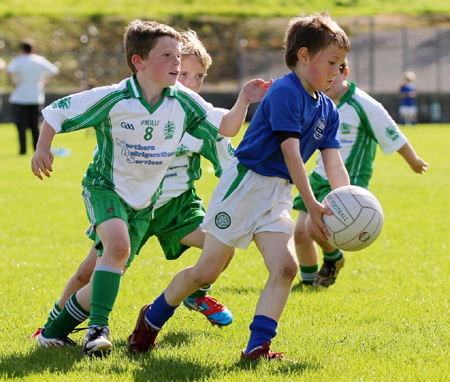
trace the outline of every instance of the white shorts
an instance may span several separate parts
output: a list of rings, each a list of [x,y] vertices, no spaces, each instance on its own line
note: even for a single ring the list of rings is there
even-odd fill
[[[262,176],[240,165],[238,160],[234,159],[232,163],[228,166],[222,175],[209,203],[205,217],[201,227],[214,236],[220,241],[228,246],[246,249],[256,233],[265,232],[281,232],[293,236],[294,222],[291,217],[293,196],[292,191],[292,186],[287,180],[276,177],[268,177]]]
[[[417,106],[411,105],[412,106],[408,106],[402,105],[404,106],[400,106],[399,111],[400,115],[405,118],[414,118],[417,114]]]

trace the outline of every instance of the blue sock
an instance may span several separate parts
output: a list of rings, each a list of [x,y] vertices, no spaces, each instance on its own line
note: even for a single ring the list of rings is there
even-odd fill
[[[151,325],[155,330],[160,330],[165,323],[170,319],[178,305],[174,307],[169,305],[166,301],[163,292],[153,303],[150,307],[146,313],[146,319],[147,323]]]
[[[253,321],[249,327],[251,331],[250,337],[245,353],[250,353],[254,349],[262,346],[265,342],[270,341],[276,336],[277,332],[277,328],[278,322],[266,316],[260,315],[255,315]]]

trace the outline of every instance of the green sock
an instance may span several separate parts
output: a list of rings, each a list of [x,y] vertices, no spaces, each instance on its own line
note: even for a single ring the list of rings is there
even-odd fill
[[[89,312],[87,312],[81,307],[76,298],[76,293],[74,293],[68,300],[61,311],[55,319],[45,329],[45,336],[53,338],[64,337],[71,333],[74,328],[86,320],[89,316]]]
[[[327,252],[323,251],[324,259],[326,261],[337,261],[341,259],[342,257],[342,253],[340,249],[335,249],[334,251],[330,253],[325,253]]]
[[[59,298],[55,303],[53,308],[52,309],[49,313],[47,321],[44,325],[45,328],[47,328],[59,314],[61,311],[61,307],[60,309],[58,305],[59,301]]]
[[[319,264],[315,264],[317,265],[309,266],[304,266],[300,265],[300,276],[304,284],[311,285],[312,285],[318,273],[319,269]]]
[[[91,310],[89,326],[97,325],[104,326],[108,326],[109,315],[112,309],[118,294],[120,286],[123,271],[109,267],[103,266],[98,266],[94,269],[91,302]]]
[[[211,289],[212,285],[211,285],[204,287],[195,292],[191,294],[188,298],[200,298],[206,296],[207,292]]]

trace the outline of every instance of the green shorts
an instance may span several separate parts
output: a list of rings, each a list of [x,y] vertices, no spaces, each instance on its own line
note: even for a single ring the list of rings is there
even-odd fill
[[[310,184],[317,201],[322,202],[329,192],[331,192],[331,187],[328,181],[313,171],[309,176]],[[296,194],[298,195],[294,198],[293,207],[294,209],[303,211],[308,212],[306,207],[300,194]]]
[[[112,218],[120,218],[127,224],[130,241],[130,256],[126,265],[128,267],[134,259],[134,255],[147,231],[152,218],[153,205],[141,210],[135,210],[129,205],[115,192],[109,188],[100,186],[83,187],[82,195],[86,206],[87,214],[91,224],[86,233],[89,237],[95,241],[95,246],[99,251],[99,257],[103,251],[103,246],[95,231],[96,226]]]
[[[203,201],[198,197],[194,187],[179,196],[171,200],[161,207],[154,211],[154,216],[151,221],[141,243],[137,251],[137,255],[149,238],[153,236],[157,237],[163,250],[166,259],[170,260],[177,259],[188,247],[178,242],[188,234],[194,231],[202,222],[205,215],[205,210],[203,206]]]

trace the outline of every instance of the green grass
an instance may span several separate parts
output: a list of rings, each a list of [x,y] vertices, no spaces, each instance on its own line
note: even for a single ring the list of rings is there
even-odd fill
[[[55,146],[71,147],[72,156],[56,157],[53,177],[41,182],[30,173],[31,153],[24,157],[18,157],[16,132],[12,125],[0,125],[2,175],[0,203],[0,251],[1,255],[0,322],[0,380],[44,381],[334,381],[447,381],[450,374],[450,328],[448,321],[450,310],[448,291],[450,278],[449,231],[450,180],[448,166],[449,125],[424,125],[404,130],[417,152],[431,163],[426,175],[415,175],[397,154],[386,156],[378,154],[371,189],[384,207],[385,225],[380,238],[370,248],[358,253],[348,253],[346,263],[335,286],[320,291],[300,287],[296,281],[272,347],[299,363],[262,362],[245,367],[238,362],[240,349],[245,347],[249,335],[248,326],[267,273],[261,258],[253,244],[247,251],[238,250],[231,264],[215,285],[212,294],[231,309],[236,320],[229,328],[212,327],[203,317],[184,308],[178,309],[158,338],[160,348],[150,354],[134,357],[126,352],[126,339],[133,327],[140,307],[156,297],[179,269],[195,262],[200,252],[192,248],[178,261],[166,262],[156,241],[151,240],[123,279],[120,293],[111,317],[111,338],[115,347],[109,358],[92,360],[83,356],[81,348],[42,349],[26,337],[38,326],[43,324],[51,307],[67,280],[89,249],[90,243],[83,233],[88,224],[82,199],[80,182],[95,145],[94,136],[84,131],[55,137]],[[198,184],[199,193],[208,201],[216,181],[206,166],[205,176]],[[80,344],[84,335],[78,332],[72,337]]]
[[[383,14],[406,14],[410,15],[433,14],[450,14],[450,7],[447,2],[435,0],[424,2],[420,0],[398,0],[394,1],[380,0],[318,0],[314,1],[304,0],[232,0],[228,1],[216,0],[203,1],[197,0],[185,0],[181,1],[169,0],[154,0],[150,2],[143,0],[101,0],[93,1],[83,0],[79,1],[69,0],[56,2],[52,0],[39,0],[35,3],[24,0],[11,0],[0,3],[0,15],[7,16],[34,16],[38,15],[53,16],[69,15],[74,16],[92,16],[96,17],[114,15],[137,17],[158,17],[180,15],[184,17],[195,17],[206,15],[233,17],[239,16],[250,17],[291,17],[302,12],[311,13],[326,9],[336,16],[352,16]]]

